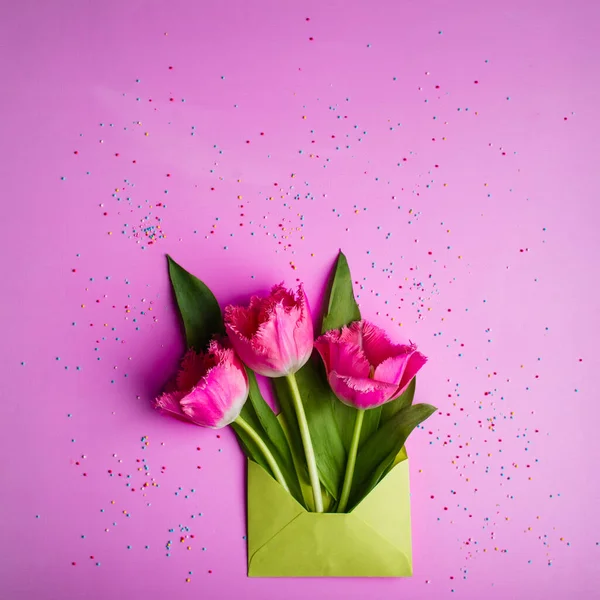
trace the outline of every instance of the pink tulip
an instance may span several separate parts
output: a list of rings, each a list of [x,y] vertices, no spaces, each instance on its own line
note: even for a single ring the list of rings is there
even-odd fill
[[[307,300],[301,285],[296,292],[286,290],[282,285],[272,287],[271,294],[266,298],[252,297],[248,307],[228,306],[225,310],[225,322],[226,330],[233,346],[244,363],[258,374],[269,377],[285,377],[288,382],[306,457],[310,483],[312,488],[316,512],[323,512],[323,503],[315,456],[307,420],[295,377],[295,373],[309,360],[313,349],[313,326]]]
[[[202,426],[216,429],[224,427],[237,419],[249,393],[249,383],[244,367],[234,351],[220,341],[214,340],[209,343],[208,352],[198,354],[192,350],[188,351],[183,358],[180,369],[171,390],[164,393],[155,400],[155,407],[165,413],[186,421]]]
[[[296,373],[308,360],[313,350],[313,327],[306,297],[301,285],[296,292],[286,290],[282,285],[272,287],[271,294],[266,298],[252,297],[248,307],[228,306],[225,310],[225,323],[227,332],[233,346],[244,363],[258,374],[270,377],[280,377]]]
[[[416,345],[401,345],[392,343],[383,330],[365,321],[357,321],[339,330],[329,331],[315,340],[315,346],[322,358],[325,365],[329,383],[336,396],[344,403],[362,410],[377,407],[395,398],[401,394],[426,361],[426,357],[416,350]]]

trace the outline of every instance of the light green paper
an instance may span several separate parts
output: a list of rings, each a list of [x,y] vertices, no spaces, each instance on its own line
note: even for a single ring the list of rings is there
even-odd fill
[[[385,477],[350,514],[326,513],[320,514],[308,512],[256,463],[248,460],[248,577],[404,577],[412,575],[412,557],[408,460],[402,460]]]

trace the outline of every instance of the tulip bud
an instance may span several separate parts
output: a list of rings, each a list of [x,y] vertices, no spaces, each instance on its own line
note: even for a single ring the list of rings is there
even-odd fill
[[[308,360],[313,350],[313,326],[307,300],[301,285],[296,293],[287,290],[281,285],[273,287],[270,295],[266,298],[252,297],[248,307],[228,306],[225,310],[225,325],[228,336],[234,348],[244,363],[256,373],[269,377],[280,377],[296,373]]]
[[[173,390],[164,393],[155,400],[155,407],[165,413],[201,426],[217,429],[230,424],[238,417],[249,393],[249,383],[244,367],[232,348],[225,345],[223,341],[212,340],[206,353],[196,354],[193,350],[189,350],[184,357]]]
[[[418,351],[415,345],[401,345],[392,343],[383,330],[365,321],[356,321],[340,330],[329,331],[315,340],[315,346],[324,361],[329,383],[336,396],[344,403],[361,410],[379,406],[399,396],[428,359]]]

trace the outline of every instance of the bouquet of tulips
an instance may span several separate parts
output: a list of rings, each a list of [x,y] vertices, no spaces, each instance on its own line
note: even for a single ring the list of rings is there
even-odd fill
[[[203,427],[220,428],[231,425],[248,460],[248,572],[250,576],[403,576],[412,574],[408,461],[404,446],[408,435],[437,409],[427,404],[413,404],[417,373],[427,360],[413,345],[393,343],[382,329],[362,319],[353,294],[350,272],[345,257],[340,251],[331,277],[319,334],[315,340],[313,321],[303,287],[291,291],[277,284],[267,298],[252,297],[247,306],[227,306],[223,314],[216,299],[205,284],[168,257],[170,279],[183,323],[188,348],[178,373],[154,403],[162,412]],[[256,377],[270,378],[281,413],[276,414],[263,398]]]

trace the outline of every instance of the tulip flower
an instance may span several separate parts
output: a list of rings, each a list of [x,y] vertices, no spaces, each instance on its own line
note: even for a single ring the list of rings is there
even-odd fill
[[[277,481],[288,491],[290,491],[275,459],[259,435],[240,415],[249,393],[249,383],[245,368],[236,354],[225,342],[213,339],[209,345],[206,353],[197,353],[191,349],[187,351],[182,360],[179,372],[167,391],[154,400],[155,408],[166,414],[197,425],[214,429],[219,429],[235,422],[254,440],[263,453]]]
[[[228,306],[225,310],[225,325],[231,343],[244,363],[255,372],[266,377],[281,377],[297,372],[308,360],[313,350],[313,326],[304,290],[300,286],[296,293],[286,290],[281,284],[273,287],[269,296],[265,298],[252,297],[248,307]]]
[[[253,295],[247,307],[229,306],[225,309],[225,325],[228,336],[234,348],[244,363],[255,372],[266,377],[285,377],[288,382],[297,417],[306,458],[310,481],[313,491],[316,512],[323,512],[321,489],[312,442],[304,409],[295,377],[295,373],[309,360],[313,349],[313,326],[307,299],[301,285],[295,293],[286,289],[281,285],[277,285],[272,288],[270,295],[264,299]]]
[[[329,331],[315,340],[315,346],[324,361],[329,383],[334,393],[341,402],[357,409],[354,429],[338,511],[343,513],[346,508],[351,486],[361,429],[365,410],[380,406],[399,396],[407,387],[416,374],[428,359],[417,351],[415,344],[405,345],[392,343],[383,330],[365,321],[356,321],[340,330]]]

